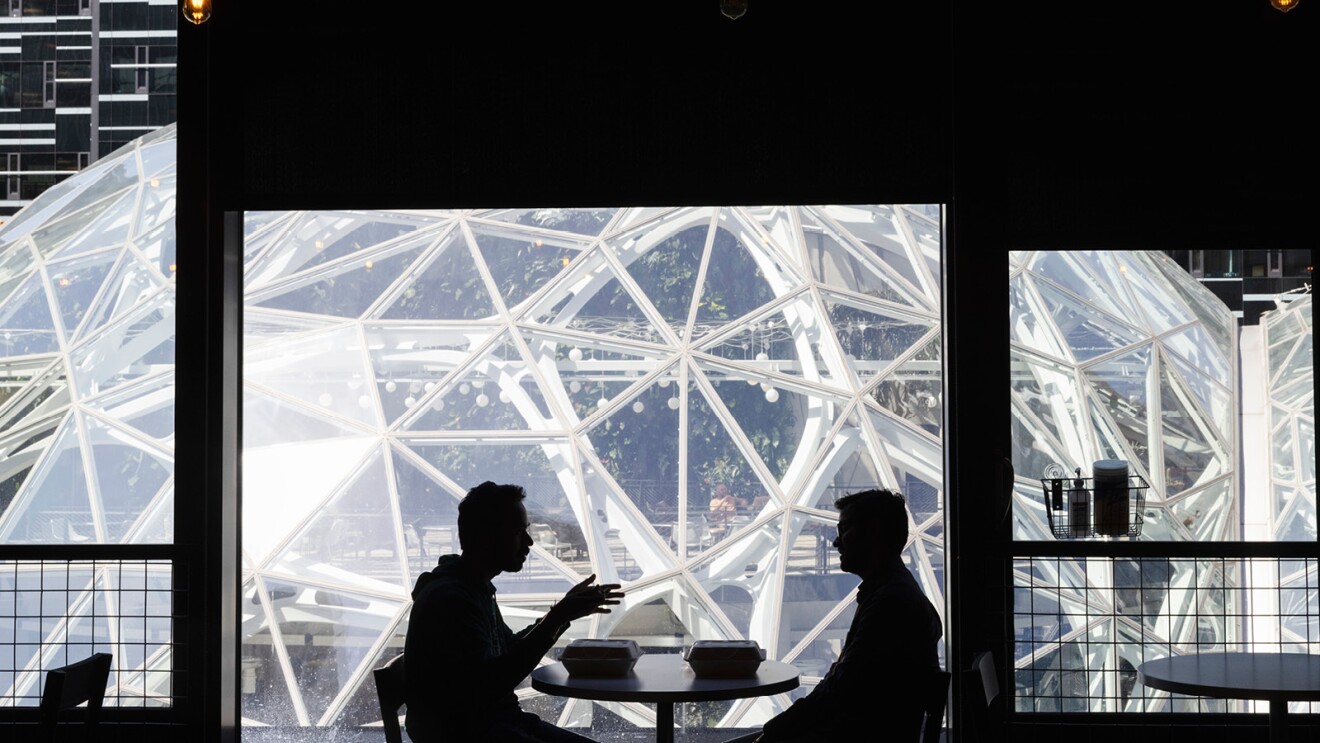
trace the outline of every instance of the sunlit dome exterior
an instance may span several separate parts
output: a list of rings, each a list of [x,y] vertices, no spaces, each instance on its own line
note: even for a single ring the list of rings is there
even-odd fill
[[[1273,537],[1281,541],[1314,541],[1317,535],[1316,500],[1313,348],[1312,293],[1282,305],[1279,310],[1262,314],[1261,321],[1267,358],[1267,397],[1269,404],[1271,493],[1269,497]]]
[[[838,657],[858,580],[840,571],[832,547],[838,495],[879,485],[907,492],[914,521],[904,558],[937,607],[943,607],[939,207],[827,206],[745,208],[514,209],[454,212],[313,212],[249,214],[246,239],[244,523],[244,717],[256,724],[359,724],[379,719],[367,672],[403,645],[412,581],[441,554],[457,550],[455,507],[465,490],[486,479],[525,485],[535,547],[526,568],[495,580],[505,617],[516,629],[540,614],[565,590],[590,574],[626,585],[627,599],[614,613],[575,623],[569,636],[630,637],[646,648],[675,650],[694,639],[754,638],[775,657],[799,665],[809,688]],[[789,703],[785,696],[704,705],[704,724],[754,726]],[[523,690],[524,706],[565,725],[602,725],[601,708]],[[610,704],[608,712],[636,725],[654,725],[649,706]],[[741,502],[734,510],[711,510],[712,495],[724,489]]]
[[[175,134],[171,126],[133,142],[45,192],[0,229],[0,544],[167,543],[173,540],[175,181]],[[101,567],[77,564],[43,575],[40,563],[10,564],[0,577],[4,616],[18,617],[7,640],[16,654],[0,663],[0,697],[34,700],[41,669],[67,663],[65,644],[111,651],[116,659],[109,704],[136,698],[144,704],[169,703],[169,674],[140,673],[170,668],[170,568],[168,563]],[[69,600],[67,618],[43,603],[39,589],[60,589],[43,600]],[[130,619],[111,621],[105,617],[109,606]]]
[[[1009,273],[1013,454],[1017,485],[1013,510],[1015,539],[1052,541],[1040,479],[1080,469],[1087,478],[1096,459],[1122,459],[1150,485],[1143,510],[1141,540],[1206,541],[1240,539],[1238,484],[1238,346],[1236,322],[1227,307],[1165,255],[1156,252],[1044,251],[1012,254]],[[1077,712],[1167,710],[1171,702],[1165,692],[1148,696],[1134,683],[1140,662],[1195,646],[1216,647],[1241,639],[1233,617],[1243,576],[1235,567],[1206,561],[1045,558],[1014,561],[1016,705],[1017,710]]]

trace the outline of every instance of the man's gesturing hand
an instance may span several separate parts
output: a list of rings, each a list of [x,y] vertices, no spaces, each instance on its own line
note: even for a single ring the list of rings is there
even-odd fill
[[[605,584],[591,585],[597,576],[593,574],[569,590],[564,597],[551,610],[558,622],[567,622],[596,613],[611,613],[607,606],[618,605],[625,594],[618,590],[621,584]]]

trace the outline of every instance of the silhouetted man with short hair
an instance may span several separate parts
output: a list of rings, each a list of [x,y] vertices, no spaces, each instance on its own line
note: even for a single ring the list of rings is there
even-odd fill
[[[840,655],[814,690],[782,713],[766,722],[761,733],[729,743],[822,743],[826,741],[917,740],[923,716],[922,701],[919,696],[924,676],[938,670],[938,642],[943,630],[939,616],[900,558],[908,537],[908,520],[904,496],[888,490],[869,490],[845,496],[835,503],[841,514],[834,546],[838,550],[841,570],[861,576],[857,607]]]
[[[541,620],[514,634],[501,618],[491,580],[500,573],[521,571],[532,546],[522,487],[485,482],[472,489],[458,506],[458,531],[462,554],[441,556],[436,568],[420,576],[412,593],[414,602],[405,643],[406,729],[414,743],[481,741],[491,743],[589,743],[589,739],[543,722],[538,716],[521,711],[514,691],[573,620],[595,613],[605,613],[623,597],[618,584],[593,585],[595,574],[572,588]]]

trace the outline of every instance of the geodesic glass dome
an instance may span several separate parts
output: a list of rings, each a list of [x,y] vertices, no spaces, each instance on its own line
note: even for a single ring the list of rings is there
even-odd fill
[[[135,141],[50,189],[0,229],[0,544],[168,543],[173,541],[175,128],[168,127]],[[106,704],[169,704],[172,575],[168,562],[32,561],[0,564],[0,625],[13,653],[0,656],[0,704],[36,704],[42,671],[80,658],[80,651],[113,653],[115,662]]]
[[[937,607],[943,607],[940,237],[938,206],[860,206],[250,213],[246,241],[244,456],[244,717],[255,724],[359,724],[380,719],[368,671],[402,649],[412,582],[442,554],[457,550],[456,505],[467,489],[486,479],[524,485],[535,545],[524,571],[496,578],[502,611],[515,630],[538,616],[570,586],[591,574],[626,585],[627,599],[614,613],[576,622],[567,637],[630,637],[651,650],[674,650],[695,639],[749,639],[803,670],[806,692],[838,657],[858,579],[839,570],[833,547],[836,496],[881,485],[907,492],[914,523],[904,558]],[[523,707],[564,725],[655,724],[647,706],[567,701],[522,689]],[[781,697],[704,704],[690,713],[710,725],[754,726],[790,703]],[[710,505],[716,492],[730,495],[736,505]]]
[[[1269,497],[1274,539],[1282,541],[1296,540],[1315,541],[1317,533],[1316,521],[1315,456],[1312,296],[1309,292],[1304,296],[1282,305],[1278,310],[1262,314],[1261,323],[1267,357],[1267,398],[1269,402],[1270,460],[1271,493]]]

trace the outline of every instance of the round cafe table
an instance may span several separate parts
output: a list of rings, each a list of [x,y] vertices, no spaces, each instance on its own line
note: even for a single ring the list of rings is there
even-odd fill
[[[1288,701],[1320,701],[1320,656],[1302,653],[1222,652],[1169,657],[1142,663],[1138,669],[1138,681],[1151,688],[1192,695],[1232,699],[1263,699],[1270,701],[1269,724],[1271,743],[1285,743],[1288,738]]]
[[[570,676],[560,662],[538,668],[531,673],[532,687],[545,693],[574,698],[603,701],[655,703],[656,707],[656,739],[658,743],[671,743],[674,739],[674,703],[681,702],[715,701],[768,695],[792,690],[799,685],[799,672],[794,666],[776,661],[763,661],[754,676],[722,678],[697,677],[679,654],[648,654],[640,657],[629,675],[618,677]]]

